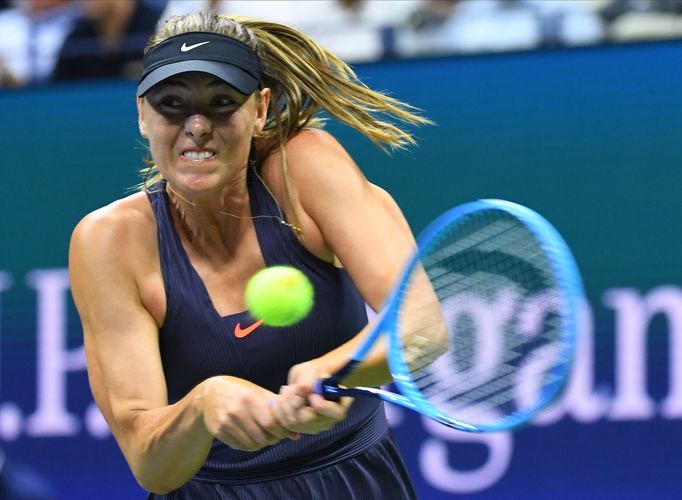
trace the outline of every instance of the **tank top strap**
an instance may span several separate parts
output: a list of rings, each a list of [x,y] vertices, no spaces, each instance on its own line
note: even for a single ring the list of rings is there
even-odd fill
[[[169,206],[169,201],[166,189],[166,181],[162,180],[151,187],[147,194],[153,209],[157,225],[158,243],[160,258],[164,279],[182,280],[186,283],[190,282],[193,274],[191,265],[185,252],[179,237],[174,227],[171,212]],[[167,268],[169,263],[173,263],[173,272],[169,273]]]
[[[287,223],[290,223],[285,217],[272,193],[267,186],[260,173],[261,165],[253,165],[248,167],[247,182],[252,213],[263,257],[267,266],[293,262],[304,265],[312,256],[303,246]]]
[[[176,292],[187,289],[192,290],[193,300],[201,302],[203,307],[208,307],[211,311],[212,305],[207,293],[202,293],[204,286],[193,267],[182,245],[179,235],[175,229],[170,208],[170,203],[166,189],[166,181],[162,180],[151,187],[147,193],[156,220],[157,228],[158,247],[162,276],[164,280],[166,291],[166,309],[167,313],[164,324],[168,324],[174,314],[185,306],[183,302],[184,298]]]

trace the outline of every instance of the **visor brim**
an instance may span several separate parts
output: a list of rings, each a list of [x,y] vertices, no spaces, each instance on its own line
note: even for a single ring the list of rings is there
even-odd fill
[[[248,95],[255,91],[258,87],[259,83],[257,78],[245,71],[237,67],[227,63],[203,60],[190,60],[186,61],[180,61],[162,66],[152,71],[141,80],[137,88],[137,97],[141,97],[154,86],[171,77],[179,74],[191,72],[199,72],[209,74],[218,78],[234,88],[244,95]]]

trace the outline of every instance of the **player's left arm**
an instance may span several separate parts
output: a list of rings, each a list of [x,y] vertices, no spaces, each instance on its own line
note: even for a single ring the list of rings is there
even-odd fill
[[[295,192],[296,218],[302,229],[304,243],[312,253],[331,262],[337,259],[343,265],[366,302],[375,310],[379,309],[407,258],[415,249],[415,242],[409,227],[397,204],[388,193],[369,182],[342,146],[328,133],[317,130],[307,130],[297,135],[287,144],[287,161],[291,184]],[[329,428],[344,417],[350,402],[349,398],[343,398],[340,403],[329,402],[312,391],[317,380],[329,376],[345,364],[362,341],[370,324],[352,339],[319,358],[296,365],[289,372],[288,385],[281,389],[282,398],[276,409],[280,423],[292,431],[313,434]],[[355,371],[342,382],[347,385],[381,385],[392,380],[386,362],[386,342],[380,341]],[[286,200],[282,179],[275,178],[275,189],[280,200]],[[270,172],[281,172],[278,167],[279,157],[270,157]]]
[[[365,300],[373,309],[379,310],[406,260],[415,249],[415,241],[409,226],[397,204],[388,193],[369,182],[343,147],[328,132],[304,131],[289,142],[287,149],[290,177],[296,191],[305,243],[317,255],[334,255],[345,268]],[[356,371],[343,382],[347,385],[381,385],[391,380],[386,363],[385,346],[379,341],[377,346]],[[353,339],[314,361],[321,372],[332,373],[345,364],[360,343],[368,327]]]

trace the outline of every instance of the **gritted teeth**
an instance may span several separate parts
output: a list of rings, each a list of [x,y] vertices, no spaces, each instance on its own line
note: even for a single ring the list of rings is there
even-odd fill
[[[192,160],[204,160],[212,157],[216,154],[212,151],[206,150],[199,151],[194,150],[190,151],[183,151],[182,156]]]

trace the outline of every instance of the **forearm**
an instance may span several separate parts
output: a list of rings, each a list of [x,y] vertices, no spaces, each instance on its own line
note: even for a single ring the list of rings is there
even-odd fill
[[[362,386],[377,387],[391,382],[392,378],[387,363],[387,342],[383,335],[378,338],[370,351],[354,371],[341,380],[341,384],[350,387]],[[315,360],[319,365],[322,371],[333,374],[344,366],[363,343],[369,331],[375,326],[370,322],[359,334],[349,341],[319,358]]]
[[[202,405],[203,393],[201,384],[175,404],[159,408],[137,412],[130,426],[133,430],[120,440],[126,458],[136,479],[142,487],[155,493],[167,493],[185,484],[197,471],[205,461],[214,438],[207,430],[203,420]]]
[[[447,351],[449,346],[449,337],[441,306],[428,278],[423,270],[417,269],[412,285],[405,294],[397,327],[403,358],[410,371],[418,370],[431,363]],[[388,364],[388,339],[386,333],[382,332],[358,367],[340,382],[347,386],[370,386],[375,387],[392,382],[392,378]],[[323,371],[334,373],[345,365],[376,327],[376,319],[364,327],[361,332],[348,342],[318,359]]]

